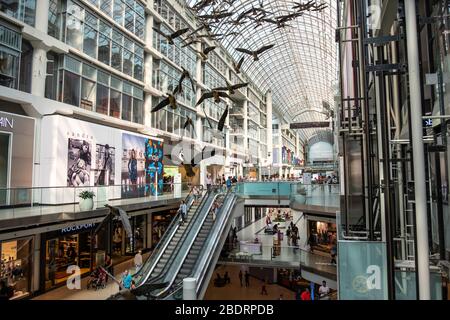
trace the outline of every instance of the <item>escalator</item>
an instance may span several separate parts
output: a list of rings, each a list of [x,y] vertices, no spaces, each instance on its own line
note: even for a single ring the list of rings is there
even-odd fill
[[[176,226],[177,220],[175,219],[160,242],[160,245],[138,274],[134,276],[137,288],[133,292],[138,299],[173,299],[174,292],[178,292],[184,278],[195,277],[197,281],[199,297],[203,295],[230,229],[234,212],[233,208],[237,198],[234,192],[223,193],[218,189],[212,189],[205,194],[197,206],[190,205],[187,224],[181,227]],[[214,221],[211,209],[215,203],[222,203]]]

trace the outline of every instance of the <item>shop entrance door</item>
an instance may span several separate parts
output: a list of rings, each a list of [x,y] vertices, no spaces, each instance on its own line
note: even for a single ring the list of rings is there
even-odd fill
[[[0,206],[8,205],[9,201],[9,193],[7,189],[9,185],[9,178],[10,154],[10,134],[8,133],[0,132]]]

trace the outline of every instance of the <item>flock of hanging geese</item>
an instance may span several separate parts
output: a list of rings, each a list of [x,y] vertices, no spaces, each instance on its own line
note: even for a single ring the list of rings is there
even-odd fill
[[[195,50],[203,61],[207,61],[209,53],[216,49],[216,46],[207,46],[203,38],[219,41],[227,37],[241,35],[236,30],[225,34],[213,34],[213,28],[219,24],[228,25],[235,27],[250,24],[256,29],[264,24],[274,25],[275,29],[290,27],[289,22],[301,16],[306,12],[322,11],[328,6],[323,3],[319,3],[315,0],[308,1],[304,3],[294,2],[288,13],[271,12],[264,8],[263,0],[259,0],[259,6],[253,6],[249,9],[240,12],[233,11],[232,7],[237,0],[200,0],[188,9],[194,12],[200,22],[200,26],[189,33],[190,28],[183,28],[168,35],[157,28],[153,27],[154,31],[166,39],[169,45],[175,45],[175,39],[179,38],[183,41],[182,48],[197,43],[205,43],[201,51]],[[187,70],[183,68],[183,71],[177,85],[172,93],[167,93],[166,97],[150,111],[155,113],[169,105],[172,109],[177,109],[177,95],[183,93],[183,82],[188,79],[194,92],[196,92],[193,78]],[[233,100],[230,96],[234,94],[236,89],[246,87],[248,83],[231,84],[227,81],[226,86],[215,88],[203,93],[198,101],[196,107],[208,99],[214,99],[214,103],[219,103],[223,97]],[[255,50],[244,48],[234,48],[243,55],[236,64],[233,60],[233,70],[239,74],[246,55],[257,62],[262,54],[275,46],[275,44],[269,44]],[[219,120],[216,130],[223,132],[225,121],[228,115],[228,105]],[[189,126],[195,127],[193,122],[188,116],[183,128],[185,129]],[[204,113],[210,129],[215,130],[212,125],[202,104]]]

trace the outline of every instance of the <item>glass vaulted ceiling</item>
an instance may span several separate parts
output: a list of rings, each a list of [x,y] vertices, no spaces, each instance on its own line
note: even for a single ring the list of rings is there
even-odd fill
[[[335,42],[336,14],[337,16],[336,0],[315,0],[318,5],[323,3],[328,6],[322,11],[307,11],[301,16],[287,23],[292,27],[279,28],[269,23],[264,23],[255,29],[255,23],[249,22],[242,25],[234,25],[226,22],[234,20],[243,12],[254,7],[263,9],[272,13],[274,17],[292,13],[292,7],[297,3],[308,3],[306,0],[291,1],[281,0],[238,0],[226,2],[218,0],[216,6],[204,8],[199,14],[211,13],[213,8],[234,12],[233,16],[224,19],[212,27],[215,34],[228,34],[234,32],[239,34],[226,37],[220,41],[237,62],[243,55],[234,48],[244,48],[252,50],[256,50],[264,45],[275,44],[273,48],[260,55],[260,61],[254,62],[250,56],[246,56],[243,64],[242,69],[263,92],[272,90],[274,107],[288,122],[324,121],[327,117],[323,114],[323,100],[333,107],[337,80],[337,47]],[[305,142],[319,131],[324,129],[299,130],[300,138]],[[200,0],[187,0],[187,4],[191,7]]]

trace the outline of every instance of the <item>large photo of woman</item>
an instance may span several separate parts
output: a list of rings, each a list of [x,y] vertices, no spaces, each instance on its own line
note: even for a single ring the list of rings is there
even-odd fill
[[[151,195],[161,194],[163,185],[163,166],[162,162],[163,156],[163,142],[157,141],[140,136],[132,135],[124,133],[122,136],[122,163],[121,168],[122,194],[122,198],[126,198],[141,197]],[[158,176],[158,186],[154,185]]]
[[[68,138],[68,159],[67,182],[67,186],[71,186],[75,187],[80,186],[90,186],[91,155],[91,143],[85,140],[76,139]]]

